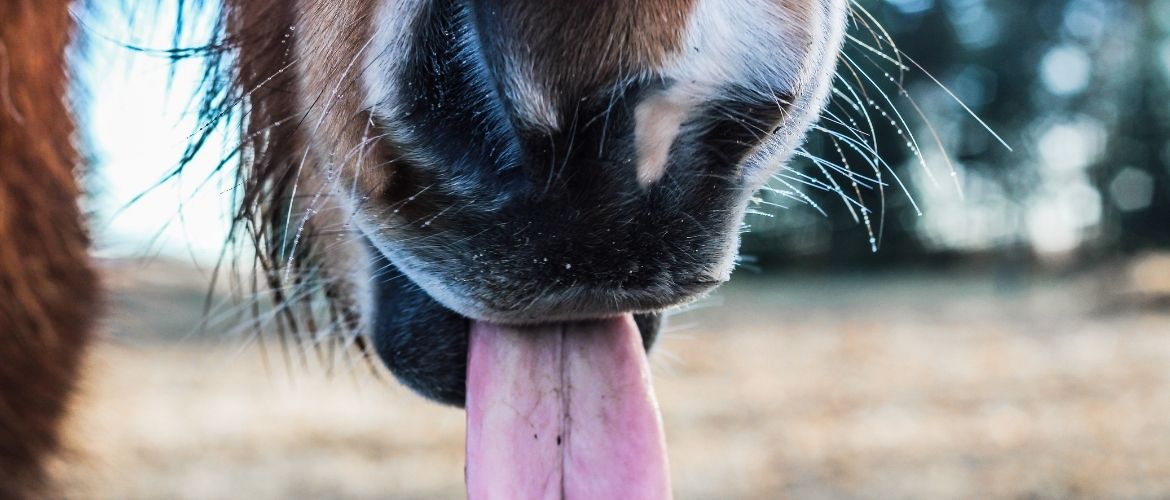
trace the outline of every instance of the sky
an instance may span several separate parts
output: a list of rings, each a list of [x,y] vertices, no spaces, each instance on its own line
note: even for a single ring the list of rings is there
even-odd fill
[[[172,25],[154,19],[173,19],[173,12],[150,13],[141,7],[129,17],[124,13],[108,13],[85,17],[83,27],[88,45],[84,63],[79,65],[81,110],[84,147],[94,160],[88,185],[93,194],[88,208],[95,213],[93,226],[98,254],[105,257],[137,257],[158,255],[194,259],[202,264],[214,261],[226,237],[230,185],[225,178],[214,178],[201,187],[227,142],[220,133],[181,176],[156,187],[175,167],[192,133],[201,125],[186,110],[194,94],[201,69],[199,60],[173,65],[166,57],[129,50],[126,45],[163,49],[172,44]]]

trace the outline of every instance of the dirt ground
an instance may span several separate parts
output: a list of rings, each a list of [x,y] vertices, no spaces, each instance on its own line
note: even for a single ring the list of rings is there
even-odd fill
[[[677,315],[651,360],[666,427],[678,498],[1165,498],[1170,496],[1170,315],[1153,307],[1130,307],[1097,278],[997,277],[983,273],[891,274],[861,276],[746,276],[694,309]],[[111,265],[112,317],[105,340],[96,348],[71,434],[72,449],[57,468],[64,495],[71,498],[250,498],[458,498],[462,496],[463,413],[427,403],[361,365],[328,376],[321,368],[289,366],[234,337],[196,334],[205,283],[197,272],[167,264],[124,264]]]

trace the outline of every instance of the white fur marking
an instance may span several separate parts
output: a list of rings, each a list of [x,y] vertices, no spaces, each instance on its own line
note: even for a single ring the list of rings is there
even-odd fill
[[[795,90],[806,62],[808,48],[816,35],[808,31],[816,24],[810,24],[809,12],[812,8],[799,2],[778,2],[774,0],[699,0],[689,19],[681,55],[673,66],[666,69],[666,74],[680,82],[686,82],[705,87],[717,87],[731,83],[750,88],[765,85],[786,90]]]
[[[548,95],[549,90],[536,82],[535,71],[531,64],[525,64],[516,56],[512,54],[505,55],[507,71],[503,83],[505,89],[504,94],[514,107],[518,118],[528,124],[549,131],[557,130],[560,125],[559,116]]]
[[[638,105],[635,111],[635,144],[638,157],[637,168],[637,176],[640,184],[645,187],[657,182],[665,174],[669,159],[669,152],[684,122],[697,102],[692,95],[676,91],[654,95],[647,98]]]
[[[410,46],[412,31],[410,27],[420,14],[422,8],[425,4],[425,0],[382,0],[375,11],[373,25],[372,44],[367,56],[368,68],[362,74],[365,93],[364,105],[383,118],[391,118],[401,110],[399,102],[409,101],[410,89],[399,89],[398,77],[402,71],[408,54],[403,48]],[[405,132],[391,129],[391,134],[401,134]]]

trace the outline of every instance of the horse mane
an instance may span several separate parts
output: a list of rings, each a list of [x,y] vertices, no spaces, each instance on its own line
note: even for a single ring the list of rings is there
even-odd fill
[[[15,0],[0,2],[0,298],[0,459],[0,498],[25,498],[43,495],[48,485],[47,459],[61,448],[60,432],[100,310],[99,278],[88,255],[89,237],[79,202],[78,163],[73,116],[67,100],[70,81],[66,63],[75,30],[68,0]],[[178,45],[191,18],[213,8],[203,2],[179,1],[175,47],[163,50],[129,48],[160,53],[176,61],[197,57],[204,62],[201,95],[194,106],[201,125],[169,178],[180,175],[214,135],[229,129],[241,142],[219,160],[217,171],[234,171],[236,211],[220,264],[240,270],[248,296],[268,296],[270,311],[262,313],[258,300],[250,300],[259,330],[261,314],[270,315],[283,340],[289,332],[300,341],[302,332],[319,332],[318,317],[325,314],[333,331],[357,331],[356,308],[340,280],[329,279],[313,244],[318,232],[316,224],[296,221],[304,206],[296,192],[305,155],[293,91],[296,84],[292,70],[293,11],[280,0],[228,0],[219,8],[210,40],[189,48]],[[344,344],[364,346],[360,338],[343,335]],[[289,245],[293,237],[306,243]]]
[[[294,10],[281,0],[225,0],[218,8],[215,23],[205,43],[175,47],[161,52],[175,61],[197,59],[204,63],[195,111],[199,124],[171,177],[178,176],[202,152],[212,135],[230,131],[238,142],[219,158],[213,176],[226,172],[232,177],[234,210],[231,227],[219,263],[253,319],[249,323],[258,339],[268,330],[276,330],[287,357],[291,343],[345,348],[355,346],[366,355],[365,339],[361,336],[356,302],[347,282],[333,266],[317,241],[326,235],[339,235],[346,216],[335,207],[322,207],[323,191],[312,156],[306,149],[305,129],[311,127],[296,101],[298,63],[292,50],[296,32]],[[180,2],[176,32],[176,45],[190,19],[206,14],[206,4]]]
[[[72,117],[65,100],[68,87],[66,53],[73,32],[68,0],[13,0],[0,2],[0,299],[0,498],[24,498],[42,494],[46,484],[45,459],[60,447],[58,428],[66,413],[98,311],[98,279],[87,254],[88,238],[78,200],[80,193],[75,170],[78,162]]]

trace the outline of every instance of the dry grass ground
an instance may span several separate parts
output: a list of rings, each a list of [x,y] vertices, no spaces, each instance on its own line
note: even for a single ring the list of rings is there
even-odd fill
[[[653,358],[657,388],[665,419],[677,492],[679,498],[1164,498],[1170,495],[1170,314],[1119,307],[1096,279],[1017,279],[1005,284],[979,275],[889,275],[860,278],[769,277],[740,280],[699,309],[679,315]],[[110,274],[116,293],[109,338],[97,348],[72,434],[75,449],[58,468],[65,494],[77,498],[456,498],[461,496],[463,413],[430,405],[362,368],[327,376],[319,369],[264,365],[258,350],[236,341],[186,337],[199,315],[202,284],[186,270],[119,266]]]

